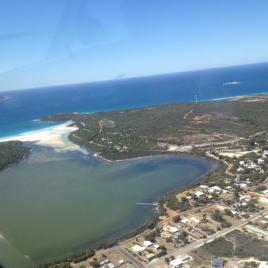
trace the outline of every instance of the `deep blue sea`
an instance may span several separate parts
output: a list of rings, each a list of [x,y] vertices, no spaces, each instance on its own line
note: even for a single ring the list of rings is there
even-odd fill
[[[32,120],[42,117],[61,112],[91,112],[111,110],[126,108],[141,107],[150,105],[181,102],[194,102],[197,95],[198,101],[237,96],[263,93],[268,92],[268,63],[257,64],[231,67],[162,75],[138,78],[73,85],[16,91],[0,92],[0,94],[10,98],[0,102],[0,137],[3,137],[40,129],[48,126],[49,124],[37,122]]]

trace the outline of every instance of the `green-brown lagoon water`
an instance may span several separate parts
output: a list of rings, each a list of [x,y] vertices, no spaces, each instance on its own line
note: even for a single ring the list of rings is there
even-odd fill
[[[154,217],[153,207],[140,205],[136,203],[147,202],[154,202],[167,192],[179,187],[188,185],[211,168],[211,164],[203,160],[189,157],[177,156],[158,156],[120,162],[112,163],[96,159],[91,155],[86,156],[79,153],[64,153],[41,147],[36,147],[30,157],[19,164],[5,171],[0,173],[0,262],[9,267],[30,267],[38,263],[62,257],[97,245],[106,240],[116,238],[140,226]]]

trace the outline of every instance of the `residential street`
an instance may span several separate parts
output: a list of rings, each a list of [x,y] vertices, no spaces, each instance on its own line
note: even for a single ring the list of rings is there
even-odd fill
[[[250,221],[254,220],[260,216],[263,215],[268,215],[268,209],[266,209],[250,217],[243,222],[236,224],[229,228],[224,229],[204,239],[200,239],[184,247],[178,249],[178,250],[171,252],[167,255],[163,257],[158,259],[154,262],[153,261],[145,267],[157,267],[162,263],[163,263],[166,257],[182,255],[186,254],[195,249],[200,247],[206,243],[207,243],[211,242],[217,238],[225,235],[231,232],[236,229],[240,228],[245,225],[249,223]]]

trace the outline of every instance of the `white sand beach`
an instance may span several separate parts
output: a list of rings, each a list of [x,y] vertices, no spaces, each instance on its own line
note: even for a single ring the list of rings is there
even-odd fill
[[[51,147],[57,150],[66,151],[79,151],[86,152],[81,147],[73,143],[68,139],[68,135],[72,132],[78,129],[78,128],[74,126],[69,126],[73,123],[70,121],[65,123],[43,129],[36,131],[29,132],[14,136],[0,138],[0,142],[11,141],[16,141],[14,140],[25,142],[31,142],[38,145],[42,146]]]

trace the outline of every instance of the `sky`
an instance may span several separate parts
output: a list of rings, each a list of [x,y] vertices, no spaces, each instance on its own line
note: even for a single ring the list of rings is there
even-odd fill
[[[268,0],[225,0],[221,1],[209,0],[0,0],[0,91],[27,88],[35,88],[53,85],[71,84],[149,75],[243,64],[268,61],[268,15]]]

